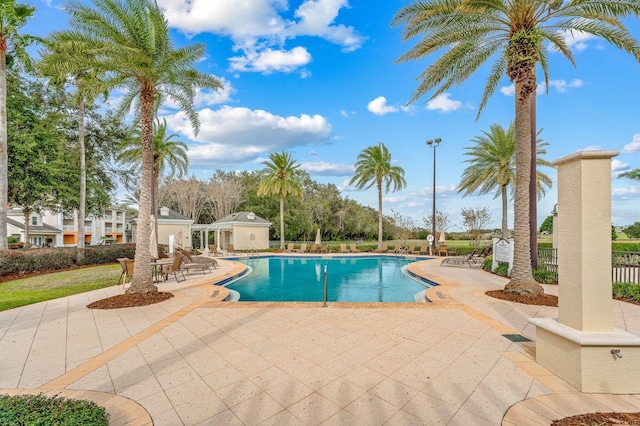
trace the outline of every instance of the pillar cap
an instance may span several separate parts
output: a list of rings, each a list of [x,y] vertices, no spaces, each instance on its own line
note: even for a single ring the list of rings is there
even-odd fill
[[[608,150],[585,150],[583,151],[579,151],[575,153],[555,160],[551,162],[552,166],[556,167],[566,163],[575,161],[579,160],[600,159],[609,159],[619,155],[620,151]]]

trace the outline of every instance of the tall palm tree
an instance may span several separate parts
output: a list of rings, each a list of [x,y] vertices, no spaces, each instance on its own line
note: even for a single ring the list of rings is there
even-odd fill
[[[375,184],[377,189],[378,197],[378,249],[382,244],[383,233],[382,210],[382,198],[383,184],[386,194],[390,191],[393,185],[393,192],[403,189],[407,185],[404,176],[405,172],[400,166],[392,166],[391,155],[384,143],[380,142],[379,144],[365,148],[358,156],[355,165],[355,172],[354,177],[350,180],[350,185],[355,183],[356,190],[367,189]]]
[[[187,173],[188,167],[188,146],[184,141],[173,140],[178,134],[167,134],[166,118],[161,121],[157,118],[153,124],[153,157],[152,200],[154,204],[152,211],[157,212],[157,200],[160,177],[164,174],[165,169],[169,169],[170,178],[176,176],[180,178]],[[140,167],[142,155],[142,140],[139,126],[134,133],[134,137],[130,143],[122,148],[118,156],[118,161],[125,164],[133,165],[135,170],[140,172]]]
[[[481,196],[496,190],[495,198],[501,195],[502,205],[502,238],[506,239],[508,235],[507,213],[508,209],[508,199],[507,190],[515,184],[515,129],[512,122],[507,130],[497,124],[490,125],[490,132],[483,132],[485,136],[478,136],[471,140],[477,145],[465,148],[468,159],[464,162],[470,164],[463,172],[462,179],[458,187],[458,192],[463,192],[463,197],[477,191]],[[552,184],[551,179],[541,171],[536,170],[536,183],[538,199],[545,195],[545,187],[550,188]],[[549,144],[538,138],[536,160],[537,166],[550,166],[549,162],[540,157],[546,153],[545,147]]]
[[[25,50],[30,38],[19,33],[20,28],[26,24],[27,19],[33,15],[35,8],[27,5],[16,4],[15,0],[5,0],[0,2],[0,250],[8,248],[7,233],[8,178],[7,127],[6,103],[7,99],[7,57],[12,56],[28,61],[28,56]]]
[[[123,89],[125,94],[119,109],[123,115],[128,111],[135,99],[141,125],[142,159],[139,213],[136,251],[134,261],[134,273],[127,293],[156,293],[158,288],[153,284],[150,268],[151,200],[153,166],[153,135],[152,126],[155,107],[168,98],[182,109],[190,120],[195,134],[199,129],[198,116],[194,109],[194,97],[198,87],[217,89],[223,86],[214,76],[200,73],[193,66],[205,54],[205,47],[201,44],[175,48],[170,40],[168,23],[156,2],[152,0],[93,0],[93,7],[72,0],[65,9],[71,14],[70,30],[64,32],[68,38],[77,40],[88,54],[85,59],[89,69],[100,69],[108,72],[107,87]]]
[[[257,192],[258,196],[278,195],[280,203],[280,248],[285,249],[284,218],[284,198],[289,195],[296,197],[301,197],[303,193],[302,184],[298,171],[300,165],[291,157],[290,153],[284,151],[280,153],[273,153],[269,154],[269,159],[262,162],[265,167],[261,173],[261,182]]]
[[[85,106],[92,104],[96,97],[102,95],[106,101],[107,95],[103,79],[104,75],[97,71],[88,69],[83,66],[84,57],[87,53],[82,50],[81,46],[72,39],[66,39],[64,33],[53,33],[45,42],[45,50],[42,54],[38,67],[41,73],[50,78],[50,82],[58,87],[71,83],[76,89],[73,95],[77,104],[78,139],[80,171],[80,182],[78,212],[77,216],[78,222],[77,247],[81,249],[85,247],[85,231],[84,227],[86,212],[86,183],[85,134],[84,130],[85,122]],[[79,249],[77,257],[82,257],[83,252]]]
[[[405,40],[422,36],[417,44],[398,58],[399,62],[424,58],[438,51],[445,52],[418,77],[421,81],[410,102],[415,101],[435,88],[431,98],[442,94],[454,85],[462,83],[491,57],[495,58],[478,110],[479,115],[505,74],[515,86],[516,181],[514,211],[514,261],[511,280],[505,287],[506,292],[537,295],[545,292],[532,277],[529,224],[529,189],[531,166],[531,98],[536,92],[536,67],[539,62],[547,84],[549,79],[547,54],[549,46],[574,63],[573,55],[563,37],[565,33],[575,31],[594,35],[602,38],[631,54],[640,62],[640,48],[620,19],[627,15],[640,15],[640,2],[633,0],[583,2],[574,0],[431,0],[402,7],[392,20],[393,25],[406,25],[403,34]]]

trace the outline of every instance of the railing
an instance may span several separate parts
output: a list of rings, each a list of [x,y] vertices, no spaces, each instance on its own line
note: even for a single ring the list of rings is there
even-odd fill
[[[627,282],[640,283],[640,252],[612,251],[612,282]]]
[[[553,273],[556,281],[558,280],[558,270],[557,253],[557,249],[549,248],[538,248],[538,268],[544,270],[548,271]]]
[[[612,282],[627,282],[640,283],[640,252],[612,251]],[[558,266],[557,249],[545,248],[538,248],[538,268],[554,273],[556,281],[558,278]]]

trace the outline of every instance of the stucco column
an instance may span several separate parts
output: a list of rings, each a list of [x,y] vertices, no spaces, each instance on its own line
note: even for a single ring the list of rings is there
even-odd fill
[[[559,295],[559,323],[583,331],[605,332],[613,330],[613,317],[611,255],[611,158],[619,155],[618,151],[582,151],[554,161],[552,164],[558,168],[558,256],[559,274],[561,282],[558,289]]]
[[[222,251],[221,250],[220,241],[220,232],[221,232],[219,228],[217,230],[216,228],[215,239],[216,247],[218,252]]]

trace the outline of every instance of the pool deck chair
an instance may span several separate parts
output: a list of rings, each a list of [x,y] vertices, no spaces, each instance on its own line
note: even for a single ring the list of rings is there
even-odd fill
[[[349,253],[349,251],[346,246],[346,243],[341,243],[340,246],[340,253]]]
[[[302,243],[299,249],[294,249],[294,252],[299,253],[306,253],[308,251],[307,247],[307,243]]]
[[[350,252],[353,253],[360,253],[361,251],[357,249],[357,248],[355,243],[350,243]]]
[[[381,247],[374,250],[373,252],[376,253],[387,253],[388,251],[388,243],[383,243]]]
[[[119,280],[118,284],[122,284],[123,287],[130,282],[133,275],[133,260],[126,258],[119,258],[117,259],[121,266],[122,270]]]
[[[419,255],[424,255],[428,254],[428,245],[426,244],[422,244],[419,250],[415,250],[409,252],[412,254]]]
[[[177,282],[180,282],[186,280],[186,278],[181,268],[183,257],[179,255],[178,254],[175,258],[174,256],[173,262],[164,273],[165,273],[167,277],[172,274],[176,279]],[[179,279],[178,274],[182,275],[182,280]]]
[[[448,254],[446,245],[442,244],[438,247],[438,256],[447,256]]]
[[[483,259],[478,254],[478,250],[474,249],[470,254],[461,256],[450,257],[446,258],[441,262],[441,266],[460,266],[474,268],[479,268],[483,263]]]
[[[286,253],[293,253],[294,251],[294,243],[289,243],[288,242],[287,247],[285,250]]]

